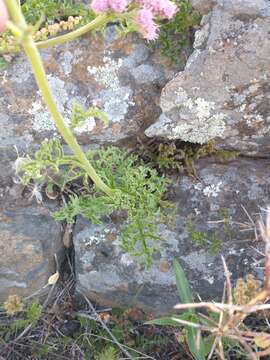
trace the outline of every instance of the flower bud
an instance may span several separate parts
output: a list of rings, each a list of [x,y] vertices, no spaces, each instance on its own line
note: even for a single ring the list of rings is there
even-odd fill
[[[6,28],[6,24],[8,20],[8,12],[4,2],[2,1],[4,0],[0,0],[0,33],[4,32]]]

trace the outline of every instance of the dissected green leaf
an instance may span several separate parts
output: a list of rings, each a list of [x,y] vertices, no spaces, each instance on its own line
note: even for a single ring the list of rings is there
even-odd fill
[[[114,348],[112,346],[108,346],[110,347],[105,348],[105,350],[100,354],[95,357],[95,360],[117,360],[118,358],[118,351]]]
[[[95,188],[84,169],[76,159],[74,155],[66,155],[58,138],[43,142],[33,159],[29,157],[17,160],[16,167],[23,183],[27,185],[34,181],[40,188],[44,185],[48,185],[52,189],[54,185],[63,191],[74,182],[82,184],[81,191],[69,194],[69,200],[66,205],[53,215],[56,220],[73,223],[77,215],[81,214],[92,222],[97,224],[101,222],[103,217],[119,213],[122,217],[121,221],[122,225],[121,233],[122,243],[122,248],[133,256],[139,257],[144,265],[150,266],[152,261],[153,253],[157,250],[159,237],[156,227],[157,220],[166,203],[162,198],[166,190],[167,182],[165,178],[160,176],[155,170],[141,162],[137,156],[130,154],[126,150],[115,147],[86,152],[87,158],[103,181],[116,191],[111,196],[107,196]],[[74,126],[81,119],[74,119]]]
[[[70,125],[71,129],[75,129],[74,128],[83,126],[86,121],[90,118],[92,117],[100,119],[107,127],[109,121],[107,115],[97,107],[90,107],[85,111],[82,106],[76,103],[73,106],[71,118],[71,123]]]

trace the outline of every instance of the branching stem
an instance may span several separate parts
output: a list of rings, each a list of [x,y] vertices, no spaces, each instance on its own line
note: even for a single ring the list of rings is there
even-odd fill
[[[20,30],[20,35],[17,31],[14,35],[19,38],[26,54],[31,64],[35,77],[36,81],[41,92],[44,100],[54,120],[55,124],[65,141],[70,147],[81,164],[98,189],[110,196],[113,194],[114,190],[108,187],[97,174],[95,170],[89,162],[69,127],[66,124],[56,105],[46,75],[44,68],[37,46],[28,30],[28,27],[17,1],[15,0],[6,0],[6,4],[11,18],[15,24],[16,28]],[[68,39],[64,38],[61,42],[75,38],[74,34],[75,32],[76,37],[82,34],[82,28],[85,32],[94,28],[94,26],[98,26],[105,22],[106,16],[101,16],[95,19],[99,21],[94,21],[80,29],[74,31],[72,37],[69,33],[70,38]]]

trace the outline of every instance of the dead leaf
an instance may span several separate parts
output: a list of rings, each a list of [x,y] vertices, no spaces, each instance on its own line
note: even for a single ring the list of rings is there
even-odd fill
[[[266,334],[261,334],[257,336],[254,339],[255,344],[259,347],[264,349],[269,347],[270,345],[270,335]]]
[[[48,285],[52,285],[56,284],[59,278],[59,273],[57,272],[55,273],[49,277],[48,281]]]

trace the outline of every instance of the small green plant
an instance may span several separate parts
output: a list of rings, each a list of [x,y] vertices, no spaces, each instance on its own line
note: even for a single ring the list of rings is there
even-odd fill
[[[114,347],[110,346],[108,346],[103,352],[96,356],[95,360],[118,360],[118,352]]]
[[[43,17],[44,22],[53,22],[58,19],[58,21],[67,19],[70,16],[90,16],[90,9],[87,9],[85,5],[76,3],[72,0],[67,0],[63,1],[57,0],[26,0],[21,7],[25,18],[28,23],[34,25]],[[92,12],[92,20],[95,16]]]
[[[109,121],[107,115],[98,108],[96,107],[90,107],[86,112],[82,107],[82,106],[76,103],[73,106],[71,117],[71,122],[70,126],[72,130],[81,125],[83,125],[86,120],[90,117],[94,117],[98,118],[103,121],[104,125],[108,125]]]
[[[264,313],[270,309],[269,301],[270,291],[270,207],[268,207],[265,224],[261,222],[259,224],[261,236],[265,243],[265,276],[263,284],[250,274],[245,279],[238,279],[235,289],[232,287],[231,274],[223,257],[222,258],[225,280],[223,293],[221,302],[213,301],[202,301],[195,303],[192,298],[188,283],[184,273],[180,265],[174,262],[177,286],[182,303],[175,305],[175,309],[185,311],[181,316],[175,315],[171,317],[158,319],[148,322],[150,324],[181,326],[187,329],[187,334],[191,331],[191,336],[187,338],[190,351],[195,359],[205,359],[206,355],[208,360],[215,358],[222,359],[251,359],[258,360],[270,356],[270,344],[269,325],[266,317],[266,324],[268,325],[263,327],[259,326],[254,328],[254,323],[255,317]],[[195,310],[200,308],[205,309],[204,313],[196,314]],[[232,357],[226,357],[231,351]],[[194,317],[188,319],[191,314]],[[250,324],[249,319],[253,320]]]
[[[215,254],[216,254],[220,251],[221,247],[221,242],[218,238],[215,232],[211,234],[204,232],[195,230],[194,224],[190,221],[189,221],[187,225],[187,227],[188,233],[191,239],[197,246],[204,247],[208,248],[210,253],[214,255]]]
[[[184,337],[185,341],[188,345],[190,351],[195,360],[205,360],[209,352],[210,352],[213,341],[212,337],[203,337],[199,336],[199,331],[194,328],[189,327],[185,327]],[[174,259],[173,264],[176,280],[176,284],[180,300],[185,304],[193,302],[193,298],[191,290],[187,279],[185,275],[184,271],[179,263]],[[183,325],[180,325],[175,319],[183,320],[181,321],[185,322],[186,321],[199,322],[201,318],[192,308],[180,315],[175,315],[171,317],[167,317],[153,320],[146,323],[147,324],[151,324],[165,326],[181,326],[183,329]]]
[[[200,16],[192,7],[190,0],[174,0],[179,9],[178,13],[176,15],[172,21],[161,24],[160,28],[160,32],[158,42],[162,54],[170,59],[171,62],[177,65],[182,65],[187,61],[181,56],[183,49],[191,47],[192,43],[192,30],[195,26],[199,25],[200,20]]]
[[[13,317],[19,314],[19,318],[14,318],[12,322],[5,325],[0,324],[0,338],[4,338],[7,342],[20,331],[23,331],[26,327],[30,325],[35,326],[41,318],[42,312],[42,307],[39,303],[35,302],[28,304],[24,304],[19,296],[15,295],[10,295],[7,300],[4,304],[4,309],[8,315]]]
[[[156,222],[159,215],[167,204],[162,198],[166,190],[166,181],[164,177],[160,177],[155,170],[142,163],[136,155],[131,155],[125,150],[115,147],[86,152],[86,157],[94,166],[100,178],[108,184],[112,189],[117,189],[111,197],[101,192],[89,182],[86,172],[74,156],[65,155],[62,145],[58,139],[53,139],[42,143],[40,148],[35,154],[34,158],[18,158],[17,165],[21,172],[22,182],[26,185],[33,181],[40,187],[44,185],[50,188],[57,186],[62,192],[71,183],[80,180],[83,186],[78,194],[74,192],[66,206],[53,215],[56,220],[64,220],[70,223],[74,222],[76,216],[80,214],[95,223],[100,223],[103,216],[111,214],[116,211],[124,212],[126,221],[122,226],[122,248],[134,256],[141,257],[147,265],[151,264],[153,252],[157,250],[156,242],[159,238],[156,232]]]

